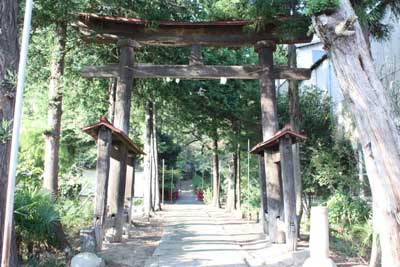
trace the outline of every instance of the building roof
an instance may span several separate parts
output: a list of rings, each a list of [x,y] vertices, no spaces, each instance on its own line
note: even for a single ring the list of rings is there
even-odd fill
[[[265,150],[269,150],[274,151],[279,150],[279,140],[287,135],[288,135],[292,138],[292,142],[295,143],[300,140],[305,140],[307,137],[299,133],[292,130],[291,126],[288,123],[284,128],[275,133],[271,138],[254,146],[250,151],[250,153],[256,154],[260,154],[264,153]]]
[[[105,127],[111,131],[112,135],[112,145],[115,146],[125,145],[127,147],[129,156],[136,155],[138,154],[145,155],[145,154],[142,149],[129,138],[122,130],[117,128],[108,121],[104,116],[100,116],[100,120],[96,123],[83,128],[82,130],[86,133],[90,135],[96,140],[98,139],[98,134],[100,127],[104,126]]]

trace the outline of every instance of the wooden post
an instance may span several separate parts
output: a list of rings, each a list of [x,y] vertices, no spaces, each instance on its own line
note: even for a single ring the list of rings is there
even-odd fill
[[[134,47],[138,47],[137,43],[131,40],[120,40],[118,44],[120,49],[119,76],[117,80],[117,85],[115,98],[114,117],[114,126],[122,130],[126,134],[128,135],[132,88],[133,84],[133,72],[132,68],[134,63]],[[109,203],[111,213],[115,215],[115,235],[112,240],[119,243],[122,239],[122,233],[124,210],[124,205],[127,159],[126,147],[120,147],[120,162],[118,163],[114,161],[111,162],[111,167],[109,187]]]
[[[264,155],[259,154],[261,155],[258,156],[259,162],[259,179],[261,198],[260,218],[260,222],[262,226],[262,229],[264,233],[268,233],[267,225],[265,215],[267,212],[267,198],[265,172],[265,166]]]
[[[134,195],[135,179],[135,159],[133,158],[128,160],[132,161],[131,162],[131,166],[127,165],[127,173],[126,180],[125,201],[127,205],[128,209],[128,221],[129,225],[131,223],[132,213],[132,200]]]
[[[97,249],[99,252],[102,248],[103,234],[106,217],[107,193],[109,174],[110,163],[111,143],[111,132],[106,127],[102,126],[99,130],[98,136],[97,147],[97,155],[96,178],[96,190],[95,199],[94,222],[93,221],[96,237],[96,241]]]
[[[296,204],[296,199],[294,169],[293,163],[292,142],[290,135],[286,135],[280,139],[281,170],[282,176],[283,197],[284,207],[284,215],[285,229],[286,243],[288,247],[289,251],[295,251],[297,247],[297,227]]]
[[[270,41],[261,41],[256,44],[256,50],[259,55],[259,64],[262,69],[259,82],[260,84],[260,96],[262,119],[262,132],[264,141],[269,139],[278,129],[276,98],[275,83],[272,75],[273,69],[273,52],[275,48],[275,43]],[[273,155],[269,152],[265,152],[264,156],[265,160],[265,169],[267,180],[267,194],[268,216],[268,230],[271,242],[277,242],[277,219],[280,215],[280,187],[278,166],[272,161]]]
[[[119,167],[116,174],[119,178],[119,184],[117,194],[117,212],[116,212],[114,225],[116,232],[113,238],[113,242],[121,242],[122,240],[123,229],[124,219],[124,215],[125,193],[126,178],[127,168],[127,150],[126,146],[120,146],[120,156]]]

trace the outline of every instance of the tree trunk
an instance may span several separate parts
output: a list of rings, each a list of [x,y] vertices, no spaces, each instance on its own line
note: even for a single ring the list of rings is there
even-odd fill
[[[236,169],[237,165],[237,161],[236,152],[232,152],[232,157],[229,163],[229,172],[227,196],[226,206],[225,208],[227,212],[232,212],[235,208],[235,186],[236,174],[237,170]]]
[[[154,207],[156,211],[161,210],[160,199],[159,177],[159,170],[158,166],[159,164],[158,160],[157,139],[156,111],[156,107],[154,101],[153,104],[153,127],[152,131],[153,147],[153,156],[154,168],[155,194],[155,200]]]
[[[45,138],[45,155],[44,164],[43,187],[51,192],[53,196],[57,197],[58,185],[59,159],[60,136],[62,109],[62,77],[64,73],[64,64],[66,52],[67,24],[64,22],[60,22],[56,24],[56,43],[53,52],[51,64],[51,73],[49,86],[48,105],[48,117],[47,128],[44,134]]]
[[[300,160],[300,150],[299,143],[295,143],[297,144],[293,144],[292,150],[293,154],[293,165],[295,184],[296,203],[296,207],[297,225],[300,225],[303,212],[302,205],[302,182]],[[299,88],[297,80],[289,80],[288,96],[289,100],[289,105],[290,123],[293,130],[300,133],[300,116],[299,93]],[[297,68],[297,60],[296,45],[289,45],[288,47],[289,67],[293,68]],[[298,232],[298,236],[300,236],[300,227],[298,227]]]
[[[376,206],[378,225],[378,232],[382,249],[382,267],[393,267],[400,266],[400,222],[399,218],[400,210],[400,138],[394,122],[394,115],[387,92],[377,76],[360,24],[356,21],[351,22],[356,16],[349,0],[342,0],[338,9],[335,13],[329,16],[323,15],[313,18],[314,27],[325,46],[329,50],[338,81],[344,95],[349,101],[350,110],[354,117],[365,157],[365,163],[372,191],[373,201]]]
[[[108,115],[108,119],[112,124],[114,123],[115,107],[116,96],[117,80],[116,78],[111,78],[109,82],[109,100],[108,98],[109,104]]]
[[[14,100],[16,85],[12,80],[17,75],[19,56],[17,19],[18,9],[17,1],[9,0],[0,0],[0,23],[1,27],[0,36],[0,129],[8,123],[8,129],[3,129],[11,135],[0,136],[0,259],[1,259],[4,225],[5,205],[6,201],[10,151],[11,149],[11,139],[12,123],[14,111]],[[10,261],[10,266],[15,267],[17,264],[16,249],[12,245]],[[15,243],[15,236],[14,234],[12,243]]]
[[[213,206],[218,208],[220,207],[219,186],[219,165],[218,146],[218,141],[215,137],[215,139],[213,139],[213,197],[212,204]]]
[[[237,163],[236,172],[237,170],[236,179],[236,183],[235,181],[236,187],[236,209],[239,211],[241,211],[241,161],[241,157],[240,144],[238,144],[237,147],[236,151],[237,157]]]
[[[145,128],[144,151],[146,154],[144,157],[144,176],[145,180],[144,189],[144,205],[145,215],[150,218],[150,214],[152,207],[152,197],[151,190],[152,192],[151,180],[151,176],[152,172],[151,169],[152,165],[151,160],[151,153],[152,153],[151,149],[152,123],[151,119],[152,117],[152,105],[150,101],[146,101],[145,106],[145,124],[146,128]]]

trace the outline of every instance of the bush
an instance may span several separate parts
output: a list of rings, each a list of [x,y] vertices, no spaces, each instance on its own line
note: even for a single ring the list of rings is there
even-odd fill
[[[337,192],[331,197],[327,203],[329,211],[329,221],[332,231],[332,245],[334,249],[340,251],[348,256],[367,256],[371,247],[373,234],[373,230],[371,220],[371,210],[367,203],[361,199],[341,192]]]
[[[318,15],[324,13],[329,13],[335,10],[339,7],[340,1],[341,0],[306,0],[306,14],[309,15]]]
[[[339,227],[343,229],[350,229],[353,225],[360,224],[367,222],[370,216],[371,210],[365,201],[359,198],[352,198],[349,194],[338,192],[331,197],[328,201],[327,204],[329,212],[329,221],[331,225]]]
[[[80,229],[85,228],[91,225],[93,218],[93,203],[92,198],[89,197],[84,199],[67,199],[69,198],[60,199],[57,204],[57,208],[60,214],[61,222],[67,233],[73,234],[78,233]]]
[[[54,226],[60,219],[59,213],[55,208],[50,193],[45,192],[33,189],[17,189],[15,196],[15,204],[14,208],[16,233],[21,240],[23,244],[29,247],[45,245],[54,245],[56,241],[53,234],[54,232]]]
[[[209,187],[205,189],[203,195],[203,199],[204,203],[208,204],[212,203],[212,193],[213,195],[212,189],[213,188]]]

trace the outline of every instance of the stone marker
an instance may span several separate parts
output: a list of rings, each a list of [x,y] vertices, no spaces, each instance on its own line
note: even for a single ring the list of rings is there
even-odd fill
[[[336,267],[336,265],[329,257],[329,232],[328,215],[327,208],[319,206],[317,207],[311,207],[311,218],[310,241],[309,245],[310,249],[310,258],[307,259],[303,265],[303,267]]]
[[[95,253],[97,247],[96,236],[94,228],[91,228],[87,229],[82,229],[80,232],[80,240],[81,252],[88,252]]]
[[[105,267],[105,264],[102,258],[98,257],[96,254],[87,252],[83,252],[85,253],[80,253],[76,255],[72,258],[71,265],[71,267]]]

